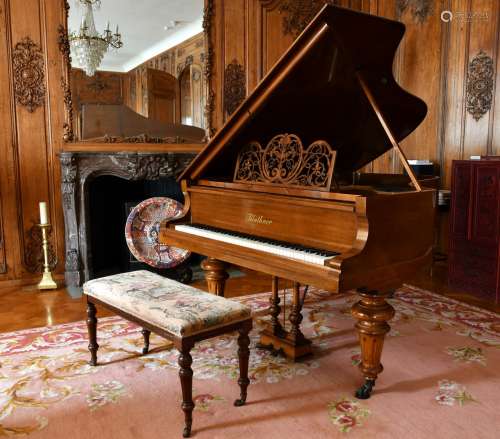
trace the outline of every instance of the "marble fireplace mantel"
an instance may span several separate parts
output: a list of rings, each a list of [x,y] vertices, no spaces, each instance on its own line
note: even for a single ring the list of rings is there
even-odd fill
[[[155,180],[168,177],[177,177],[185,168],[194,157],[194,153],[164,152],[63,152],[59,155],[62,172],[62,197],[65,227],[65,278],[66,286],[70,292],[77,293],[84,282],[92,278],[92,268],[90,251],[89,220],[89,198],[87,185],[94,178],[105,175],[116,176],[126,180]]]

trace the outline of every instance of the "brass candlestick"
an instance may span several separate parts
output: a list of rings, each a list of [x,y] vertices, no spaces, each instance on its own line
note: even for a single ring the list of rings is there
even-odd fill
[[[49,264],[48,247],[48,238],[47,240],[48,231],[51,226],[48,222],[45,224],[38,224],[42,231],[42,244],[44,259],[44,269],[43,276],[41,280],[38,285],[38,289],[42,290],[49,289],[56,289],[57,285],[54,281],[51,273]]]

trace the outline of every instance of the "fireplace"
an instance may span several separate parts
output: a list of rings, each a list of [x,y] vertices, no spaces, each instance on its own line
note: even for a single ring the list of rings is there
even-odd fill
[[[62,152],[60,156],[62,172],[62,187],[66,250],[65,271],[66,285],[71,294],[78,294],[84,282],[95,277],[121,271],[126,271],[128,265],[134,265],[126,248],[124,233],[124,225],[126,217],[126,209],[143,200],[152,196],[166,196],[182,202],[182,194],[175,179],[193,158],[195,154],[187,153]]]

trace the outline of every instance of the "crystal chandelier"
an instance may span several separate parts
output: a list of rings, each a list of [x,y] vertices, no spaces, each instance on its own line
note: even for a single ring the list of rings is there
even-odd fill
[[[93,10],[94,6],[98,7],[100,4],[100,0],[79,0],[85,6],[85,12],[82,19],[80,28],[78,32],[70,32],[69,39],[72,53],[79,65],[85,72],[89,76],[93,76],[101,62],[105,54],[110,47],[117,49],[122,47],[121,35],[117,25],[115,34],[110,31],[109,21],[105,31],[101,35],[97,32],[94,21]]]

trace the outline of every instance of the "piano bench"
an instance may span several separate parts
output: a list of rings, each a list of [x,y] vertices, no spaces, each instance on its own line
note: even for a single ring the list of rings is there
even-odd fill
[[[96,334],[97,330],[96,305],[104,306],[119,315],[142,326],[145,345],[142,352],[147,355],[149,348],[149,335],[153,332],[173,342],[180,353],[178,362],[180,367],[179,373],[182,390],[182,407],[185,417],[184,437],[190,437],[194,404],[192,397],[192,358],[189,352],[195,343],[219,335],[235,331],[239,331],[238,346],[240,376],[238,382],[240,389],[240,398],[235,401],[234,406],[241,406],[245,404],[248,384],[249,339],[248,334],[252,327],[251,309],[234,301],[206,293],[200,290],[150,272],[141,270],[92,280],[84,284],[83,289],[87,299],[87,322],[89,337],[90,364],[96,367],[98,346]]]

